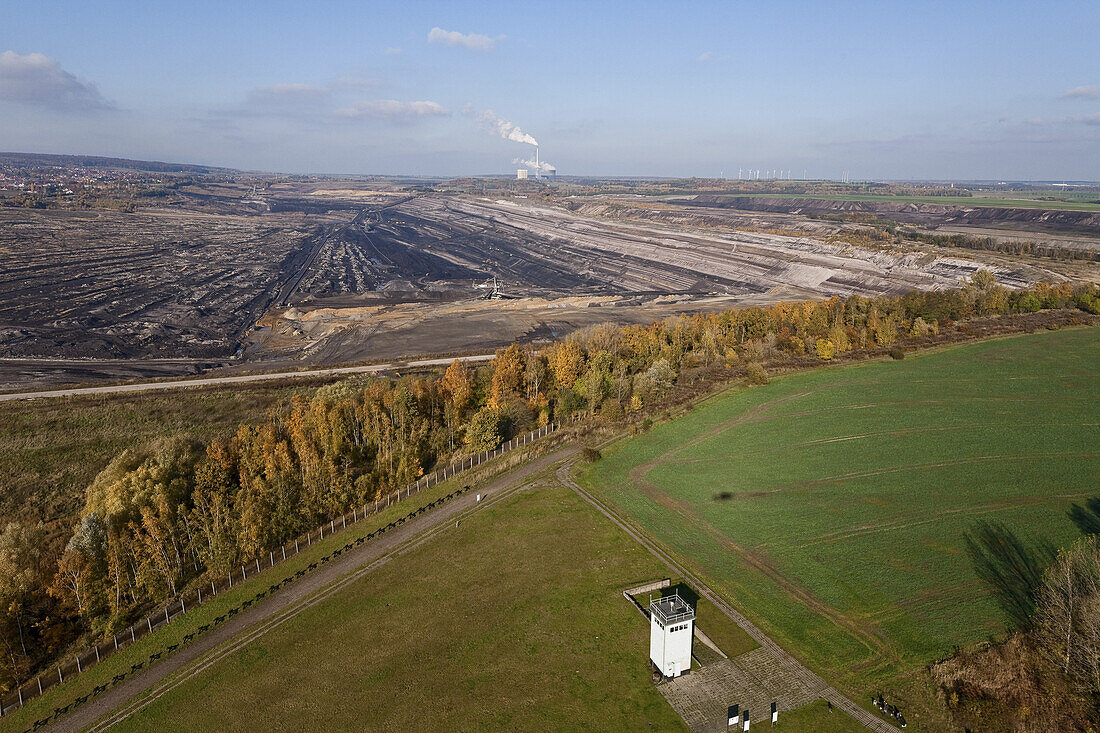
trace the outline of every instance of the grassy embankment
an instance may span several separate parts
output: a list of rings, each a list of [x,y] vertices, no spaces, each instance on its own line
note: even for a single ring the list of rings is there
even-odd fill
[[[1078,535],[1066,514],[1071,503],[1096,494],[1100,463],[1096,414],[1100,413],[1100,328],[1083,328],[998,339],[922,353],[900,362],[876,362],[788,375],[760,388],[734,389],[707,401],[686,416],[604,451],[605,458],[587,471],[581,480],[633,517],[790,650],[861,700],[878,691],[903,702],[907,717],[934,726],[935,707],[920,668],[963,644],[1002,632],[1006,619],[970,567],[961,535],[977,518],[1005,522],[1030,539],[1044,538],[1058,545]]]

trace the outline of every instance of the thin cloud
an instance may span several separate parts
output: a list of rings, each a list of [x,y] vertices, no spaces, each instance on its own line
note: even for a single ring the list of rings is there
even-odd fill
[[[296,103],[308,101],[315,102],[321,100],[329,94],[329,90],[325,87],[299,83],[283,83],[254,89],[249,94],[249,101],[256,103]]]
[[[1047,127],[1071,124],[1084,124],[1092,126],[1100,125],[1100,112],[1084,115],[1074,115],[1056,118],[1044,118],[1036,117],[1023,120],[1024,124],[1035,127]]]
[[[1081,85],[1067,90],[1063,95],[1064,98],[1080,99],[1100,99],[1100,87],[1093,85]]]
[[[428,33],[428,43],[436,43],[444,45],[462,47],[473,50],[484,51],[490,51],[494,49],[498,40],[503,39],[505,36],[500,36],[495,39],[483,34],[471,33],[466,34],[456,31],[448,31],[434,26]]]
[[[715,57],[713,53],[709,51],[705,51],[699,55],[696,59],[697,62],[704,63],[713,60]]]
[[[41,53],[22,54],[10,50],[0,53],[0,98],[59,111],[113,109],[114,105],[101,94],[94,84],[79,78],[62,68],[56,60]]]
[[[348,76],[339,78],[333,86],[343,90],[361,90],[370,89],[382,86],[382,82],[375,78],[370,77]]]
[[[334,115],[347,119],[368,118],[386,119],[393,121],[409,121],[422,118],[449,116],[451,112],[441,105],[433,101],[402,101],[390,99],[362,101],[345,108],[335,110]]]
[[[384,51],[384,55],[399,55],[403,52],[402,48],[398,47],[387,47]]]

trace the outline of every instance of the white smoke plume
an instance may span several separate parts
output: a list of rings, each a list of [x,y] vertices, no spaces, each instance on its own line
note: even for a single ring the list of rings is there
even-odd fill
[[[536,168],[544,172],[556,170],[555,166],[543,160],[538,161],[537,166],[534,158],[530,159],[514,158],[512,162],[515,164],[522,165],[531,170],[536,170]]]
[[[470,104],[463,109],[464,113],[475,118],[485,127],[505,139],[538,146],[537,140],[530,135],[524,132],[514,123],[498,116],[491,110],[474,110]]]

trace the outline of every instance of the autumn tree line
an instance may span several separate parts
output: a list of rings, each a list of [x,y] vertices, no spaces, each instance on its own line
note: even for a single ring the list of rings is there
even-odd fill
[[[558,342],[539,347],[511,345],[498,351],[492,363],[474,368],[456,360],[442,374],[333,383],[273,407],[263,422],[240,424],[235,433],[202,445],[178,435],[123,451],[88,485],[84,507],[61,554],[50,553],[44,526],[9,523],[0,535],[0,689],[10,689],[79,641],[109,636],[152,607],[304,533],[326,519],[367,503],[467,454],[492,449],[514,435],[581,412],[614,421],[660,403],[684,374],[741,373],[751,384],[768,381],[763,363],[827,361],[853,351],[897,348],[969,318],[1032,312],[1044,308],[1074,308],[1100,314],[1100,289],[1093,285],[1050,284],[1013,292],[983,270],[963,289],[875,298],[852,296],[676,317],[647,325],[587,327]]]

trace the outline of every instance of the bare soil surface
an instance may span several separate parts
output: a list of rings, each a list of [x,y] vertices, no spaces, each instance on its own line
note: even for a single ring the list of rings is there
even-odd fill
[[[215,359],[232,356],[238,339],[276,298],[287,278],[301,268],[319,224],[296,217],[214,216],[196,213],[81,211],[26,211],[0,208],[0,255],[7,264],[0,272],[0,353],[6,357],[111,358],[181,357]]]
[[[429,193],[392,184],[331,181],[324,185],[271,183],[261,191],[211,184],[180,187],[172,200],[130,213],[105,210],[25,210],[0,207],[0,255],[12,264],[0,271],[0,388],[12,389],[174,376],[274,362],[320,364],[485,350],[517,340],[532,342],[559,338],[578,328],[598,322],[645,323],[671,315],[834,295],[877,295],[960,286],[979,268],[991,269],[1010,288],[1067,277],[1087,278],[1096,267],[958,250],[853,245],[840,237],[866,233],[867,225],[813,218],[813,204],[793,211],[790,198],[698,196],[691,200],[619,195],[542,200]],[[927,222],[953,208],[911,204],[899,210]],[[1075,217],[1073,226],[1093,226],[1073,212],[1048,212],[1044,227]],[[493,278],[503,285],[505,300],[487,300]],[[828,211],[855,211],[844,202],[826,201]],[[970,218],[995,215],[1000,209],[978,207]],[[1045,213],[1018,209],[1026,218]]]

